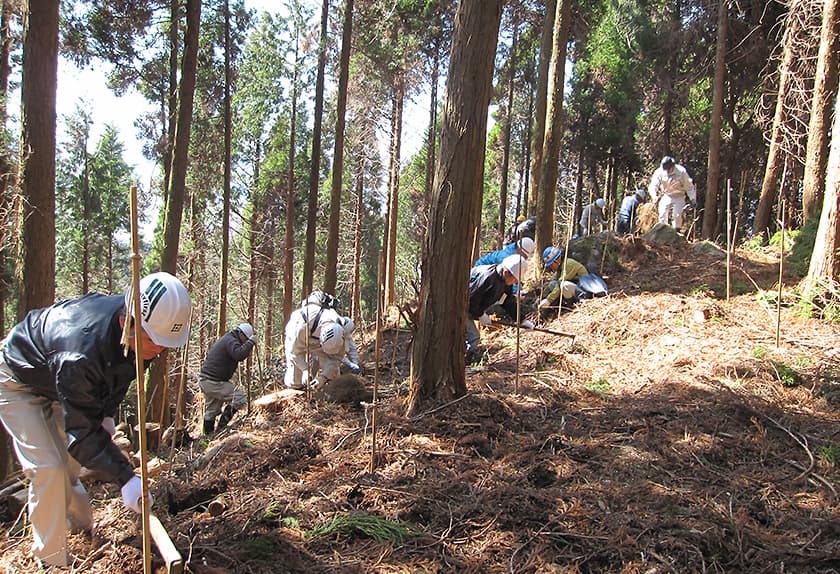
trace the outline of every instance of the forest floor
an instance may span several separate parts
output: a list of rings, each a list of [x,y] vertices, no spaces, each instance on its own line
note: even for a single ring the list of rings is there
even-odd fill
[[[776,309],[759,302],[756,291],[778,285],[778,260],[770,253],[738,252],[733,261],[731,301],[725,298],[725,258],[696,253],[689,243],[661,247],[638,240],[622,242],[622,269],[606,275],[611,291],[609,297],[587,300],[541,327],[575,334],[575,340],[542,332],[519,332],[519,361],[514,327],[490,327],[482,337],[488,352],[481,364],[467,368],[468,395],[444,407],[410,419],[404,416],[411,331],[393,329],[384,333],[380,364],[376,467],[371,473],[371,419],[364,409],[293,398],[237,418],[228,430],[174,454],[171,468],[153,481],[154,509],[193,573],[369,572],[654,573],[729,572],[840,573],[840,325],[798,316],[792,306],[781,310],[780,346],[776,347]],[[142,572],[142,544],[138,517],[123,508],[115,486],[91,483],[96,524],[92,535],[71,537],[77,573]],[[35,571],[24,529],[4,524],[0,568],[10,573]],[[360,349],[369,382],[375,366],[370,334]],[[228,508],[216,517],[208,513],[207,504],[221,494]],[[163,573],[163,563],[155,552],[154,567]]]

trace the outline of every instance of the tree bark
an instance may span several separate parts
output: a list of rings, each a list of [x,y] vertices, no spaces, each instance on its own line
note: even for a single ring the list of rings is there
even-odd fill
[[[728,20],[728,0],[720,0],[718,11],[716,54],[712,98],[712,112],[710,120],[709,147],[707,166],[707,184],[702,231],[702,237],[713,241],[717,227],[719,182],[720,176],[720,160],[721,132],[726,64],[726,55]]]
[[[345,122],[352,28],[353,0],[345,0],[345,6],[339,74],[337,112],[332,181],[330,200],[330,210],[326,251],[326,264],[324,284],[324,290],[329,293],[335,294],[337,283],[337,264],[339,241],[340,209],[343,173],[343,167]]]
[[[531,147],[530,182],[528,193],[533,202],[538,196],[538,186],[540,185],[543,159],[543,150],[547,107],[550,62],[552,57],[553,34],[549,32],[554,30],[554,24],[557,0],[546,0],[541,39],[533,125]]]
[[[790,6],[787,19],[788,25],[785,29],[783,55],[779,73],[779,83],[775,110],[771,133],[767,163],[761,189],[761,193],[753,224],[753,235],[761,235],[769,239],[771,213],[779,188],[779,179],[784,165],[783,152],[781,146],[783,124],[788,120],[789,116],[785,107],[785,97],[789,89],[791,69],[795,55],[793,43],[798,34],[799,20],[794,14],[799,11],[802,0],[794,0]]]
[[[829,127],[831,123],[831,108],[837,94],[838,74],[838,63],[840,48],[840,0],[824,0],[822,26],[809,125],[805,169],[803,183],[803,221],[818,217],[823,198],[827,160],[829,149]]]
[[[179,103],[170,174],[169,189],[167,196],[161,260],[161,270],[177,276],[177,262],[181,222],[185,195],[185,186],[196,74],[201,5],[200,0],[186,0],[187,23],[185,37],[185,46],[179,90]],[[168,425],[168,351],[164,350],[152,364],[149,372],[146,396],[150,402],[149,421],[160,423],[162,427]]]
[[[812,298],[832,289],[836,295],[838,283],[837,277],[840,272],[840,216],[840,98],[836,98],[835,111],[832,133],[833,134],[828,161],[823,205],[808,274],[804,282],[803,291],[807,297]]]
[[[497,230],[496,248],[501,250],[506,230],[506,218],[511,148],[511,133],[513,114],[514,91],[515,75],[517,70],[516,57],[519,23],[514,11],[513,22],[513,31],[508,66],[509,72],[506,103],[506,117],[503,132],[503,158],[501,172],[499,220]]]
[[[323,115],[325,70],[327,43],[327,24],[330,4],[330,0],[323,0],[322,9],[320,39],[316,81],[314,111],[314,123],[312,137],[312,153],[310,169],[306,237],[303,277],[301,298],[305,298],[313,290],[313,285],[315,258],[315,248],[320,172],[322,122]]]
[[[22,199],[21,206],[22,236],[19,243],[22,286],[19,292],[18,319],[22,319],[29,310],[50,305],[55,301],[55,185],[56,105],[59,5],[58,0],[30,0],[24,7],[23,56],[21,92],[22,103],[21,116],[21,135],[19,187]]]
[[[543,136],[543,159],[538,192],[536,196],[536,224],[535,245],[539,253],[553,242],[554,210],[557,187],[559,153],[562,136],[563,118],[562,112],[565,66],[568,36],[571,16],[571,0],[557,0],[553,32],[553,46],[549,74],[548,101],[546,107],[545,132]]]
[[[427,150],[424,192],[424,208],[422,213],[428,213],[428,207],[431,201],[434,172],[436,157],[438,96],[437,95],[440,65],[440,39],[435,37],[434,52],[431,79],[429,117],[429,125],[426,144]],[[427,219],[423,221],[422,227],[418,232],[419,237],[424,237],[427,229]]]
[[[227,321],[228,277],[230,242],[231,149],[231,140],[232,122],[230,92],[231,83],[230,46],[230,17],[229,0],[225,0],[224,8],[225,76],[224,93],[224,148],[223,185],[222,242],[220,258],[220,274],[218,300],[217,329],[216,337],[220,338],[227,332]]]
[[[298,42],[295,41],[295,67],[292,82],[291,114],[289,145],[289,159],[286,202],[286,222],[284,248],[284,282],[283,305],[283,326],[287,323],[293,310],[294,264],[295,185],[294,169],[295,161],[296,110],[298,87]]]
[[[483,181],[486,132],[495,52],[503,4],[501,0],[462,0],[456,15],[441,133],[440,155],[436,170],[429,228],[427,234],[419,303],[419,325],[412,352],[411,388],[408,404],[408,415],[417,413],[428,406],[450,400],[466,392],[464,369],[466,307],[472,238],[479,222]]]
[[[362,214],[364,210],[364,153],[359,153],[359,165],[356,177],[356,205],[354,227],[354,243],[353,274],[351,302],[351,317],[355,322],[359,321],[361,314],[360,310],[361,274],[362,234]]]
[[[385,239],[384,243],[386,251],[385,308],[395,304],[396,269],[397,229],[399,206],[400,164],[402,119],[404,104],[404,78],[402,72],[396,72],[393,82],[392,95],[391,139],[390,143],[389,164],[389,176]]]

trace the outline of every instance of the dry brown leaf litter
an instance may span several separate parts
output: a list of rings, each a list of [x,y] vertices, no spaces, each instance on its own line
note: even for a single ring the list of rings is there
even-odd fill
[[[383,380],[384,401],[379,410],[378,465],[370,474],[370,411],[293,400],[280,412],[260,410],[208,444],[177,452],[173,469],[154,484],[155,510],[195,572],[618,572],[840,572],[840,525],[838,509],[839,469],[821,454],[840,447],[840,368],[836,363],[840,329],[828,323],[798,318],[787,308],[782,314],[781,347],[775,348],[775,312],[760,306],[752,294],[733,296],[729,303],[717,296],[726,270],[719,259],[692,254],[688,247],[639,249],[635,258],[609,277],[611,296],[586,302],[542,326],[577,334],[573,348],[567,339],[539,332],[520,332],[519,394],[514,394],[516,357],[514,329],[488,329],[481,342],[491,351],[487,363],[468,369],[468,396],[431,414],[410,420],[404,417],[405,380]],[[97,573],[140,572],[142,565],[137,518],[121,507],[114,487],[92,485],[97,526],[91,539],[75,535],[72,548],[85,563],[76,571]],[[309,540],[304,534],[341,512],[363,511],[410,524],[421,534],[399,546],[362,537]],[[772,258],[741,254],[735,275],[742,282],[772,289],[778,270]],[[33,572],[25,536],[4,529],[2,568],[7,572]],[[407,373],[409,332],[388,333],[382,355],[397,362],[394,372]],[[795,387],[780,384],[779,364],[793,368],[799,378]],[[214,518],[206,510],[206,503],[221,494],[228,511]],[[705,310],[710,319],[698,323],[695,312]]]

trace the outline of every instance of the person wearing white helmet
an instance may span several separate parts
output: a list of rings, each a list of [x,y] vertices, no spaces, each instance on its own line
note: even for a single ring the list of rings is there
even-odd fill
[[[250,356],[257,343],[257,337],[252,326],[247,322],[241,324],[218,339],[210,348],[199,372],[199,384],[205,400],[203,423],[203,434],[208,435],[213,433],[217,415],[219,417],[217,431],[224,429],[237,411],[247,406],[247,398],[244,392],[230,381],[239,364]]]
[[[498,264],[473,267],[471,271],[469,290],[469,301],[466,331],[466,352],[468,361],[474,360],[478,352],[478,345],[480,341],[480,335],[475,322],[480,320],[485,324],[489,318],[485,312],[492,306],[498,303],[513,320],[517,318],[516,299],[513,292],[513,286],[523,279],[527,273],[528,261],[518,255],[510,255]],[[521,324],[525,328],[533,328],[535,324],[526,318]]]
[[[345,356],[345,337],[342,318],[334,308],[323,306],[322,299],[309,297],[303,303],[302,307],[293,312],[285,328],[285,344],[286,368],[284,382],[287,387],[299,389],[304,388],[306,384],[319,384],[337,377],[340,372],[341,359]]]
[[[544,268],[546,272],[555,274],[554,278],[544,288],[542,298],[537,307],[542,310],[564,306],[567,308],[571,306],[575,300],[577,289],[577,281],[580,277],[589,273],[588,269],[581,263],[569,257],[564,258],[564,250],[554,246],[549,246],[544,250],[543,255]]]
[[[139,339],[146,365],[165,349],[183,346],[188,339],[191,305],[189,294],[181,282],[169,273],[159,272],[144,277],[140,282],[141,328],[136,325],[130,288],[126,293],[110,296],[92,293],[29,312],[23,320],[12,328],[4,341],[0,363],[0,419],[11,437],[24,474],[29,480],[28,514],[33,538],[31,549],[37,560],[45,566],[67,566],[72,561],[67,548],[67,528],[80,531],[91,529],[92,514],[87,493],[79,478],[80,465],[96,472],[106,480],[120,487],[124,504],[138,514],[141,510],[142,485],[130,462],[112,441],[117,410],[136,374],[134,353]],[[126,320],[128,337],[124,344],[122,337]]]
[[[676,162],[671,156],[665,156],[652,176],[648,189],[648,194],[653,204],[658,207],[659,221],[672,226],[679,232],[683,223],[683,214],[687,199],[692,207],[696,206],[696,189],[694,183],[684,167]]]
[[[597,224],[604,228],[607,224],[603,211],[605,205],[605,200],[599,197],[596,201],[587,205],[583,209],[579,223],[580,229],[580,236],[584,237],[594,232]]]
[[[505,246],[503,249],[491,252],[478,259],[472,266],[489,265],[501,263],[507,257],[511,255],[518,255],[527,260],[532,256],[535,250],[535,245],[533,239],[529,237],[524,237],[516,241]]]

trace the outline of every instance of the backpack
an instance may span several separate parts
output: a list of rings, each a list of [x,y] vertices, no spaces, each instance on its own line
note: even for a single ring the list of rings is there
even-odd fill
[[[304,319],[307,323],[309,327],[309,333],[311,337],[318,338],[316,333],[323,311],[328,309],[335,310],[339,307],[339,300],[334,296],[319,290],[314,290],[303,302],[300,310]],[[317,313],[311,320],[306,309],[311,305],[317,305],[319,308]]]

